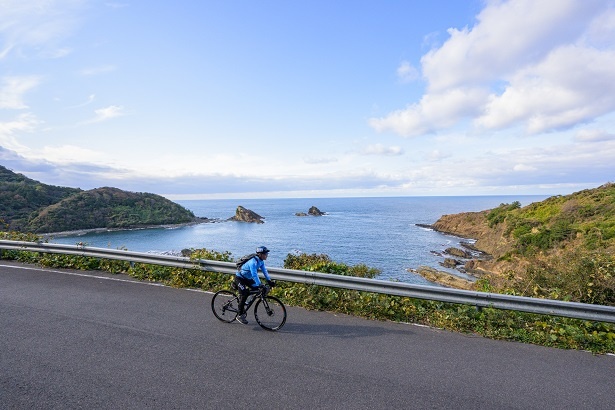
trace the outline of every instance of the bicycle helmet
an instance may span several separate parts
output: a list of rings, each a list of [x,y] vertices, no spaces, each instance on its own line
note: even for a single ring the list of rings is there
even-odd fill
[[[260,246],[256,248],[256,253],[268,253],[271,251],[265,246]]]

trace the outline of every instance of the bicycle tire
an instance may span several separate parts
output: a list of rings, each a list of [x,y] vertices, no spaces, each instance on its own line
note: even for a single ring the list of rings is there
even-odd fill
[[[254,308],[254,315],[257,322],[263,329],[274,331],[280,330],[285,323],[287,316],[286,308],[282,302],[278,298],[271,296],[266,296],[264,302],[262,299],[258,300]]]
[[[237,316],[238,297],[235,293],[229,290],[220,290],[214,294],[211,303],[212,310],[216,318],[223,322],[229,323],[235,320]]]

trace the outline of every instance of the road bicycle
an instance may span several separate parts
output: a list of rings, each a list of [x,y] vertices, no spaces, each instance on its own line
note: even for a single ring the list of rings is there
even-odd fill
[[[272,331],[278,331],[285,323],[287,315],[285,306],[278,298],[269,295],[271,288],[269,285],[265,285],[251,291],[245,303],[245,307],[244,312],[247,313],[249,308],[254,304],[254,316],[258,324],[264,329]],[[239,295],[232,290],[224,289],[215,293],[212,299],[211,307],[215,317],[221,321],[229,323],[236,319],[238,312]]]

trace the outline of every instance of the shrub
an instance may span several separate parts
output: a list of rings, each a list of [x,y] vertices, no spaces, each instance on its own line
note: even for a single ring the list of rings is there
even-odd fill
[[[288,254],[284,261],[284,268],[288,269],[312,271],[349,276],[372,278],[376,277],[380,272],[378,269],[370,268],[363,264],[353,266],[349,266],[345,264],[332,261],[328,255],[320,254]]]
[[[493,209],[487,214],[487,218],[489,227],[493,227],[500,223],[504,222],[508,213],[516,209],[519,209],[521,205],[519,201],[515,201],[511,204],[507,204],[501,203],[498,207]]]
[[[556,299],[586,303],[615,306],[615,255],[603,252],[578,250],[567,252],[549,260],[533,259],[524,275],[510,276],[506,284],[499,288],[501,292],[508,289],[525,296]]]

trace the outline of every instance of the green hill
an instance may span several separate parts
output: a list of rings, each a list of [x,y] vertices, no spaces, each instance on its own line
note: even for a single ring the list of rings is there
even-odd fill
[[[0,165],[0,218],[7,224],[9,229],[23,232],[44,233],[103,228],[131,228],[194,222],[198,220],[191,211],[161,196],[149,193],[137,193],[106,187],[85,191],[78,189],[46,185],[10,171]]]
[[[48,206],[56,203],[74,194],[81,192],[80,189],[61,187],[43,184],[19,174],[15,173],[0,165],[0,219],[4,221],[10,230],[21,230],[25,228],[29,219],[37,215],[40,210]]]
[[[192,212],[169,200],[155,194],[126,192],[115,188],[104,187],[78,193],[44,209],[34,218],[30,220],[26,230],[37,233],[41,233],[100,228],[130,228],[157,225],[188,223],[196,220]]]
[[[491,210],[442,216],[432,227],[438,231],[476,239],[475,248],[489,254],[492,258],[477,258],[465,262],[466,270],[483,278],[478,284],[492,286],[497,290],[532,296],[542,296],[594,303],[615,304],[615,184],[609,183],[597,188],[585,190],[565,196],[556,196],[521,208],[519,203],[503,204]]]

